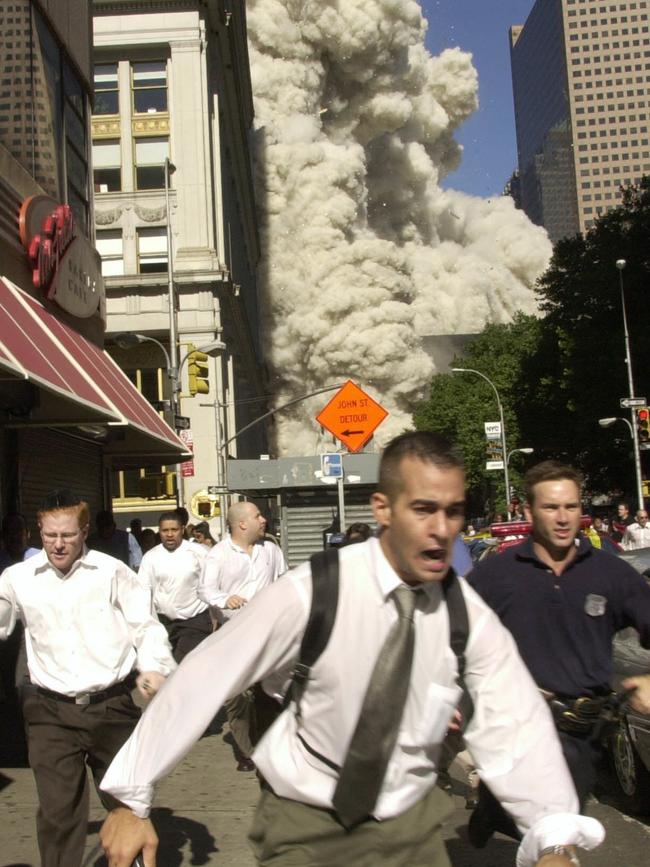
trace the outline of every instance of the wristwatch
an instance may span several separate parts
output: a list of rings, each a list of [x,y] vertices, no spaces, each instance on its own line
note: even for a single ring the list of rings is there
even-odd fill
[[[570,862],[573,867],[580,867],[580,862],[574,849],[566,845],[555,845],[544,848],[539,854],[538,861],[543,857],[549,855],[562,855],[569,859]]]

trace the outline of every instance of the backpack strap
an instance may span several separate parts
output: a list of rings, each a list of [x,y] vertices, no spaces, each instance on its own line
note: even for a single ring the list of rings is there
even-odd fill
[[[283,710],[293,701],[296,706],[296,716],[300,719],[300,701],[306,687],[311,669],[327,645],[336,615],[339,592],[339,551],[335,548],[330,548],[312,555],[310,559],[312,582],[312,600],[310,613],[301,644],[298,661],[294,667],[291,681],[283,703]],[[450,646],[457,660],[457,681],[463,692],[459,705],[462,716],[462,731],[466,728],[473,715],[474,705],[465,683],[464,676],[466,663],[465,652],[469,634],[469,619],[466,605],[459,580],[451,568],[443,581],[443,592],[447,606],[450,628]]]
[[[310,560],[312,583],[312,600],[310,613],[301,644],[298,661],[293,669],[291,681],[282,706],[286,708],[293,700],[296,706],[296,716],[300,718],[300,701],[307,684],[311,669],[327,645],[333,626],[336,615],[339,591],[339,551],[334,547],[313,554]]]
[[[450,646],[456,657],[458,672],[457,681],[463,692],[458,707],[462,715],[461,731],[464,731],[473,715],[474,709],[474,703],[467,689],[464,678],[466,663],[465,652],[469,634],[469,621],[467,608],[459,581],[453,569],[450,569],[443,581],[443,592],[447,606],[450,629]]]

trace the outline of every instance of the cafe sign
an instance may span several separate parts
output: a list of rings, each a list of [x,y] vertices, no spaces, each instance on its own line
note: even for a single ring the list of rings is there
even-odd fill
[[[101,270],[101,259],[96,250],[84,236],[77,231],[74,215],[69,205],[57,203],[54,199],[44,195],[36,195],[25,200],[20,208],[19,221],[20,239],[27,253],[32,270],[32,284],[48,299],[72,315],[81,318],[91,317],[98,312],[104,318],[104,288]]]

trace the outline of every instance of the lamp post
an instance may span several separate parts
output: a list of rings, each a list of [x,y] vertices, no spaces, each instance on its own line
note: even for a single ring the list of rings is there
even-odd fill
[[[606,417],[598,420],[598,424],[603,428],[609,428],[617,422],[623,422],[628,427],[633,444],[633,448],[635,452],[635,473],[637,488],[637,494],[639,501],[639,507],[642,511],[644,507],[643,502],[643,496],[642,475],[639,457],[637,434],[635,426],[627,419],[623,417]]]
[[[619,282],[624,331],[624,335],[629,396],[631,398],[635,397],[634,385],[629,336],[624,290],[623,271],[626,266],[626,259],[618,259],[615,263],[619,273]],[[636,425],[631,424],[636,479],[638,507],[642,511],[644,507],[643,502],[642,475],[640,454],[637,430]],[[632,421],[634,421],[634,410],[632,407],[631,412]]]
[[[170,202],[170,177],[177,169],[167,156],[164,163],[164,181],[166,217],[167,251],[168,301],[169,309],[170,357],[170,368],[172,379],[177,380],[177,338],[176,315],[176,303],[173,273],[173,259]],[[176,395],[177,388],[174,392],[174,402]]]
[[[173,274],[173,258],[170,201],[169,193],[170,187],[170,177],[177,169],[167,156],[164,163],[164,181],[166,216],[167,256],[168,296],[169,320],[169,336],[170,350],[168,358],[168,373],[171,389],[171,407],[173,423],[172,428],[176,429],[175,417],[179,414],[178,379],[178,358],[176,308],[176,301]],[[179,506],[183,506],[184,502],[180,467],[177,463],[175,472],[176,478],[177,500]]]
[[[158,346],[164,354],[167,374],[170,382],[171,398],[170,402],[172,418],[172,428],[176,430],[176,417],[178,413],[179,379],[182,369],[190,354],[186,353],[177,368],[172,365],[171,355],[160,341],[153,337],[135,332],[123,332],[114,335],[115,343],[122,348],[129,349],[144,342],[151,342]],[[198,350],[214,357],[226,348],[226,344],[222,340],[218,339],[198,348]],[[175,473],[178,505],[183,506],[182,478],[180,468],[177,463]],[[219,479],[220,473],[220,447],[218,447],[217,473]]]
[[[508,517],[510,519],[510,512],[509,508],[510,502],[510,490],[508,470],[508,456],[506,444],[506,438],[503,408],[497,388],[491,380],[484,374],[479,371],[473,369],[457,368],[451,368],[452,372],[466,373],[470,373],[478,376],[487,382],[493,390],[496,398],[500,418],[501,434],[501,440],[503,456],[503,465],[505,485],[506,505]]]
[[[513,449],[508,453],[506,461],[506,465],[508,465],[513,454],[517,453],[528,454],[526,455],[534,453],[534,448],[530,447],[525,447],[521,448],[517,448]]]
[[[322,393],[341,388],[345,383],[338,383],[338,384],[326,386],[291,400],[282,405],[271,410],[256,418],[237,431],[224,442],[222,446],[224,450],[229,443],[233,441],[243,433],[267,418],[299,402]]]
[[[598,420],[598,424],[603,428],[609,428],[618,421],[625,423],[629,429],[631,438],[633,438],[633,427],[629,420],[625,418],[621,417],[606,417]]]

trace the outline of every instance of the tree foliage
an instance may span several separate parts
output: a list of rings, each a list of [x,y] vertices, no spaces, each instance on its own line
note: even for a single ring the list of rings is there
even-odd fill
[[[621,205],[600,218],[592,230],[557,243],[549,267],[536,286],[542,318],[518,315],[510,325],[489,325],[451,365],[476,369],[491,379],[499,392],[504,408],[508,448],[533,447],[536,453],[527,460],[518,455],[512,460],[511,482],[518,486],[517,466],[551,457],[564,460],[582,469],[593,491],[622,490],[633,496],[635,490],[630,431],[623,421],[603,430],[597,420],[604,417],[630,417],[629,411],[621,410],[619,400],[629,395],[625,350],[620,283],[623,279],[636,396],[650,396],[650,179],[645,177],[638,186],[625,188]],[[473,374],[445,374],[434,377],[429,398],[416,410],[416,427],[440,431],[456,440],[464,452],[468,470],[468,487],[480,498],[497,481],[497,509],[505,506],[502,473],[485,470],[484,422],[498,420],[495,396],[489,385]],[[618,271],[616,261],[626,260],[624,270]]]

